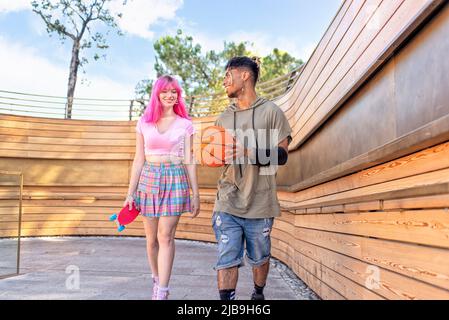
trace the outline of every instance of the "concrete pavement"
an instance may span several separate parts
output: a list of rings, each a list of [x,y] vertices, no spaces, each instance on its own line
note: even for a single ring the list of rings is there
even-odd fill
[[[19,299],[29,299],[58,300],[71,299],[94,300],[125,299],[140,300],[151,299],[151,275],[146,257],[145,238],[137,237],[51,237],[47,238],[22,238],[21,255],[21,275],[0,280],[0,300]],[[176,254],[170,286],[171,290],[170,299],[179,300],[218,300],[218,293],[216,287],[216,273],[212,268],[216,259],[216,244],[176,239]],[[316,295],[283,264],[273,258],[271,265],[269,278],[265,293],[267,299],[298,300],[318,299]],[[251,268],[247,265],[240,269],[239,282],[236,294],[238,300],[248,300],[253,288]],[[0,253],[4,262],[0,262],[0,268],[5,267],[5,263],[13,258],[15,240],[0,240]]]

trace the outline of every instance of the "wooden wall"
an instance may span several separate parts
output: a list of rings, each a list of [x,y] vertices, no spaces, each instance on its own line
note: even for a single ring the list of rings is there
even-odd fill
[[[280,182],[284,190],[293,192],[373,166],[448,140],[449,110],[449,93],[445,86],[449,81],[449,63],[446,57],[449,50],[449,13],[446,7],[422,29],[412,31],[408,25],[416,26],[434,10],[438,1],[410,1],[390,0],[386,1],[345,1],[330,27],[306,66],[293,90],[277,101],[288,117],[293,128],[293,141],[291,145],[291,161],[303,164],[294,168],[282,168],[279,172]],[[414,38],[402,43],[396,39],[404,39],[407,34],[413,34]]]
[[[409,155],[294,194],[281,192],[279,196],[284,211],[281,219],[276,220],[273,236],[274,255],[284,261],[324,299],[449,299],[449,142]],[[374,269],[379,271],[378,288],[369,290],[365,284]]]
[[[449,100],[447,88],[449,65],[445,56],[449,50],[449,8],[446,1],[418,0],[346,0],[342,5],[306,66],[294,88],[277,101],[286,114],[294,130],[288,165],[278,171],[279,198],[283,212],[275,223],[273,233],[273,255],[287,264],[323,299],[449,299]],[[4,115],[0,115],[0,170],[24,172],[24,198],[22,236],[78,235],[119,235],[107,217],[122,206],[134,154],[135,122],[72,121]],[[182,218],[177,233],[178,238],[215,241],[210,222],[216,190],[216,182],[221,170],[201,167],[198,175],[201,186],[202,211],[198,219]],[[16,223],[15,200],[16,190],[0,177],[0,237],[14,237]],[[141,220],[127,227],[121,235],[144,236]],[[194,119],[197,129],[213,124],[214,118]]]

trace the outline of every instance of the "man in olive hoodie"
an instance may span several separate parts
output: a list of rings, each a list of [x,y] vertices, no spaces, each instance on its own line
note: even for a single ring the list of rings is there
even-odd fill
[[[213,226],[218,245],[218,260],[215,268],[218,273],[218,287],[221,300],[234,300],[238,277],[238,268],[244,264],[244,253],[253,270],[254,290],[251,296],[252,300],[264,300],[263,290],[265,286],[269,269],[269,262],[271,255],[271,242],[270,235],[274,218],[280,215],[280,207],[276,190],[276,170],[278,165],[285,165],[288,157],[288,146],[291,141],[291,128],[282,110],[272,102],[257,96],[255,88],[259,75],[259,62],[257,58],[235,57],[228,62],[223,84],[229,98],[233,98],[235,102],[228,107],[217,119],[215,124],[229,130],[235,138],[235,146],[226,148],[226,165],[218,183],[218,188],[213,213]]]

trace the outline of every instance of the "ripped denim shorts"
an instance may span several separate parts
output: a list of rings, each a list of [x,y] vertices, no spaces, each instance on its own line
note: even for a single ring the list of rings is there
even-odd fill
[[[217,270],[243,266],[244,262],[243,258],[245,252],[248,263],[252,266],[260,266],[267,262],[271,256],[271,239],[270,235],[274,220],[274,218],[250,219],[241,218],[224,212],[214,212],[212,219],[212,223],[218,245],[218,260],[214,269]]]

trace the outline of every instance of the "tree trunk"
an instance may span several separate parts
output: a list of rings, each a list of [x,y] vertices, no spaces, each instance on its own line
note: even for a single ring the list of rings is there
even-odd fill
[[[73,44],[72,51],[72,56],[70,66],[70,70],[68,84],[67,98],[66,113],[66,119],[71,119],[72,115],[73,100],[77,79],[78,68],[80,63],[79,57],[80,49],[80,39],[76,39]]]

